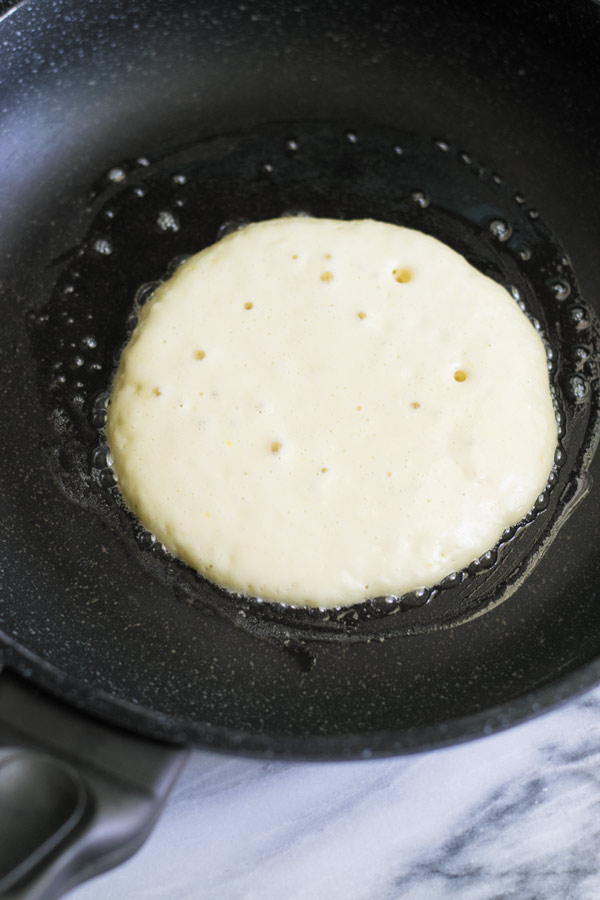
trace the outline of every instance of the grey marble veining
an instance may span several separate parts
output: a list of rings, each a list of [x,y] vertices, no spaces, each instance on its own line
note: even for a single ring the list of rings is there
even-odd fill
[[[509,900],[600,900],[600,692],[599,688],[542,717],[495,736],[426,754],[392,759],[341,763],[288,763],[259,761],[195,752],[153,835],[141,851],[123,866],[70,893],[71,900],[153,900],[377,900]]]

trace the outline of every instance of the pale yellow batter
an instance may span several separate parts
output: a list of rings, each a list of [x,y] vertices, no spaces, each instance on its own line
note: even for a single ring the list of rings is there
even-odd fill
[[[229,590],[293,604],[332,606],[432,585],[494,546],[505,528],[522,519],[546,484],[558,438],[543,342],[510,294],[441,242],[414,230],[368,220],[347,222],[299,217],[262,222],[240,230],[187,261],[141,310],[139,323],[120,361],[109,408],[108,437],[123,497],[139,518],[174,554]]]

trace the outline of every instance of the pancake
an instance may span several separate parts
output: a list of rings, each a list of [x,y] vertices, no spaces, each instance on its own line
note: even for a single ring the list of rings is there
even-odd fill
[[[558,439],[544,342],[508,292],[440,241],[412,229],[369,220],[349,221],[293,217],[251,224],[187,260],[140,310],[138,324],[122,355],[112,388],[107,433],[122,497],[144,526],[174,554],[229,591],[286,603],[323,607],[352,604],[373,596],[400,594],[434,584],[495,546],[505,528],[516,523],[531,509],[548,480]]]

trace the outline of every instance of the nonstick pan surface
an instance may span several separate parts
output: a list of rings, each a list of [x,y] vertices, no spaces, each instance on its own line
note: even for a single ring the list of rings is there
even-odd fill
[[[599,294],[600,113],[596,58],[600,10],[594,3],[487,4],[474,19],[466,4],[330,4],[32,3],[4,7],[2,68],[0,365],[2,473],[0,538],[2,658],[6,664],[77,706],[144,734],[245,752],[323,757],[402,752],[480,735],[533,715],[597,681],[600,671],[600,569],[598,532],[596,316]],[[102,442],[103,397],[126,333],[137,290],[164,277],[177,260],[215,240],[224,228],[291,212],[384,219],[421,228],[447,240],[487,273],[508,285],[539,324],[553,351],[553,379],[564,430],[553,484],[535,516],[492,555],[433,592],[326,616],[230,598],[169,558],[119,505]]]

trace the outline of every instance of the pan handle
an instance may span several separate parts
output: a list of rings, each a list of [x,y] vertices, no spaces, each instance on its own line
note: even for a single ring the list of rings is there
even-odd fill
[[[140,847],[152,829],[187,758],[187,751],[133,735],[76,711],[35,688],[7,669],[0,671],[0,897],[13,900],[55,900],[80,883],[124,861]]]

